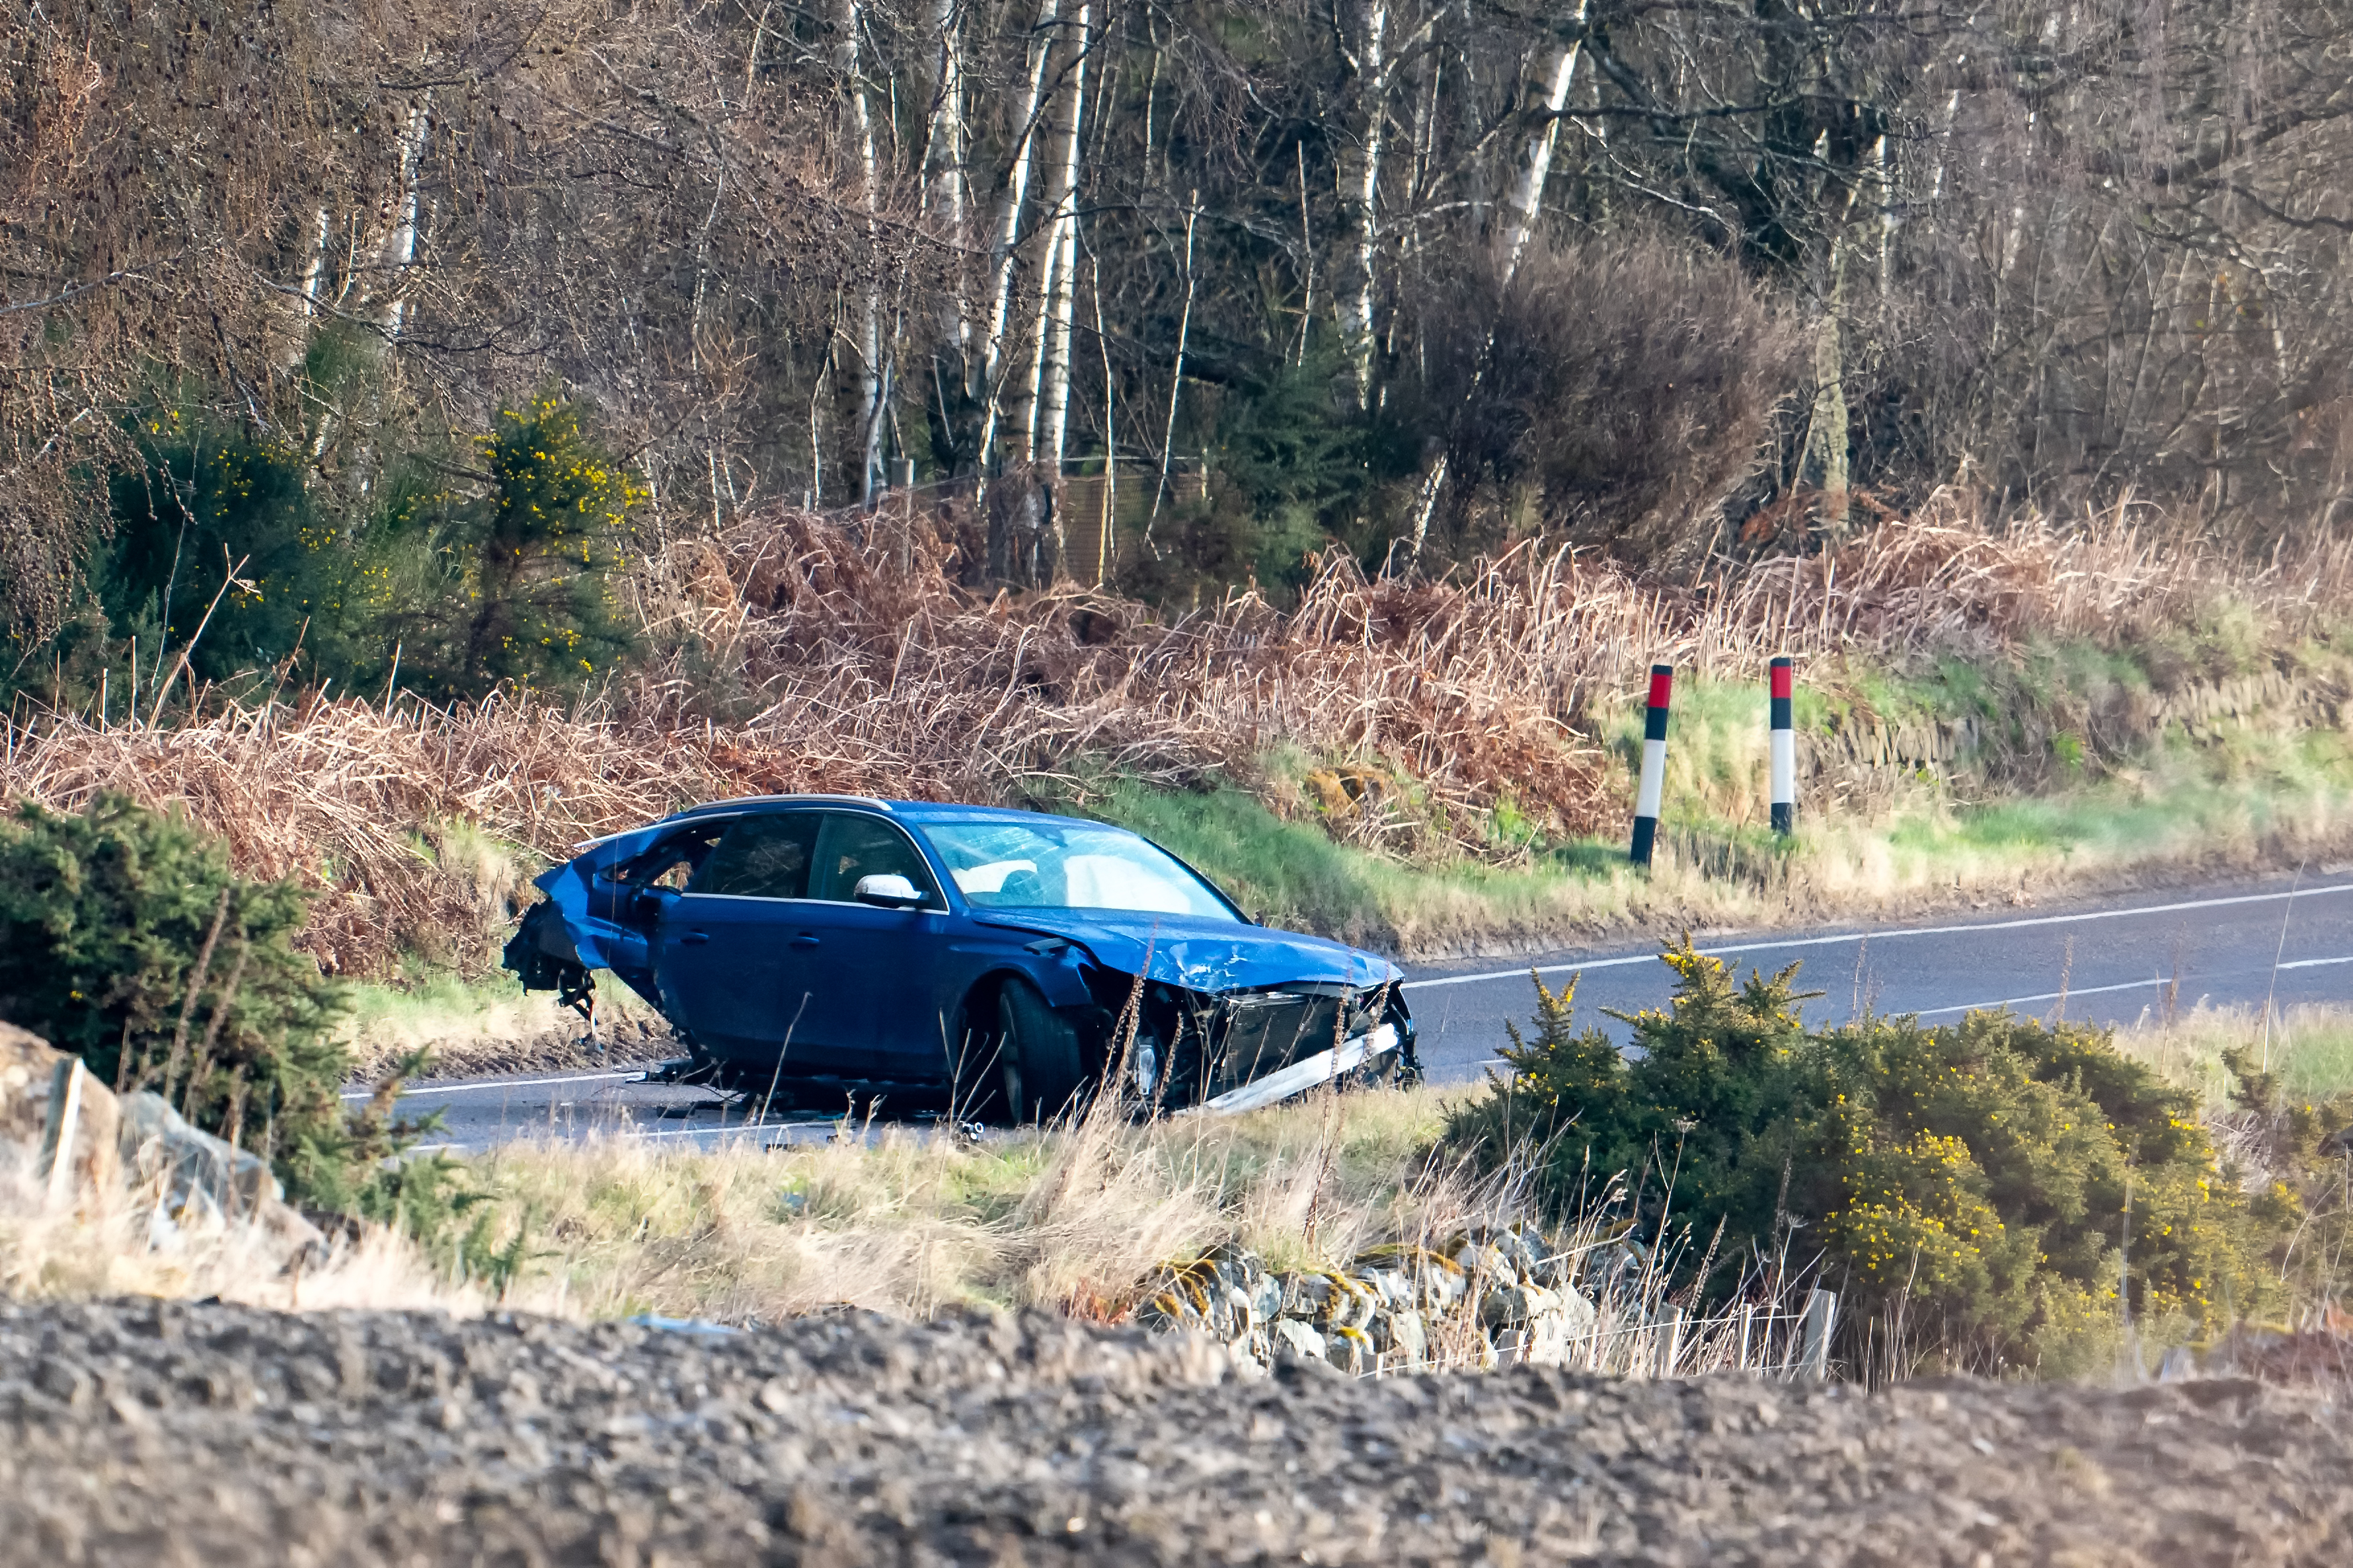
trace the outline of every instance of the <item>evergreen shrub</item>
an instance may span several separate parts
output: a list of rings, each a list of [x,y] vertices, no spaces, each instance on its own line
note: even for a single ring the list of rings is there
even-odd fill
[[[573,690],[599,679],[637,652],[637,629],[620,605],[620,581],[637,544],[634,515],[646,492],[605,449],[583,405],[549,391],[506,411],[465,450],[440,439],[388,453],[374,482],[359,492],[320,482],[299,445],[164,406],[144,412],[132,436],[136,458],[110,476],[108,516],[59,627],[0,676],[0,700],[21,695],[119,721],[132,715],[174,713],[206,682],[244,698],[310,683],[382,695],[395,683],[436,701],[480,699],[503,685]]]
[[[2213,1330],[2265,1307],[2274,1289],[2264,1258],[2280,1216],[2251,1203],[2221,1164],[2190,1100],[2118,1052],[2104,1030],[1986,1011],[1933,1028],[1910,1016],[1875,1017],[1820,1033],[1804,1027],[1791,968],[1736,985],[1727,965],[1694,952],[1687,941],[1662,957],[1679,977],[1670,1006],[1627,1015],[1635,1049],[1623,1054],[1599,1028],[1574,1026],[1571,986],[1556,994],[1541,985],[1533,1038],[1513,1027],[1507,1074],[1453,1114],[1446,1137],[1492,1163],[1533,1158],[1541,1199],[1557,1212],[1593,1202],[1600,1175],[1625,1172],[1624,1217],[1649,1236],[1662,1227],[1721,1237],[1686,1289],[1699,1300],[1720,1300],[1744,1274],[1743,1259],[1787,1275],[1817,1266],[1850,1324],[1902,1324],[1913,1346],[1968,1368],[2076,1372],[2124,1325],[2118,1286],[2126,1283],[2132,1321],[2178,1334]]]
[[[307,914],[308,893],[296,880],[241,878],[230,869],[226,845],[180,817],[106,795],[80,814],[58,814],[28,801],[0,823],[0,1016],[80,1056],[94,1076],[120,1090],[155,1089],[196,1125],[269,1158],[296,1202],[373,1218],[427,1218],[447,1205],[448,1174],[384,1164],[426,1128],[391,1118],[389,1085],[373,1103],[347,1112],[339,1095],[351,1064],[334,1032],[343,1008],[341,991],[295,943]]]

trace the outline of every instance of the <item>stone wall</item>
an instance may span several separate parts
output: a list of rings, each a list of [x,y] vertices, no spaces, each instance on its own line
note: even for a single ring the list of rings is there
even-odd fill
[[[1619,1283],[1641,1269],[1640,1255],[1625,1246],[1582,1251],[1556,1244],[1534,1226],[1509,1226],[1468,1233],[1437,1247],[1400,1242],[1370,1249],[1344,1269],[1270,1270],[1250,1252],[1225,1247],[1171,1268],[1150,1287],[1134,1320],[1149,1328],[1205,1332],[1240,1357],[1266,1367],[1286,1359],[1319,1362],[1355,1374],[1460,1367],[1595,1364],[1603,1316],[1588,1289],[1617,1308],[1630,1295]],[[1639,1334],[1664,1323],[1612,1323]]]

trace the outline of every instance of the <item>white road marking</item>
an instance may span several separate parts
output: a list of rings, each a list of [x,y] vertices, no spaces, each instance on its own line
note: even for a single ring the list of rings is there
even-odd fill
[[[2072,988],[2066,991],[2020,996],[1919,1011],[1914,1016],[1925,1017],[1957,1012],[1965,1012],[2010,1006],[2024,1003],[2045,1001],[2161,986],[2169,983],[2168,977],[2156,977],[2149,980],[2092,987]]]
[[[2337,957],[2303,960],[2279,963],[2276,967],[2284,970],[2291,970],[2339,964],[2353,963],[2353,954]]]
[[[2269,894],[2235,896],[2111,910],[2100,910],[1999,921],[1914,928],[1888,928],[1820,937],[1757,942],[1699,950],[1702,955],[1715,957],[1915,937],[1953,935],[2050,926],[2352,893],[2353,882]],[[1656,953],[1647,953],[1405,982],[1398,989],[1409,990],[1493,982],[1547,973],[1587,971],[1658,962]],[[2331,963],[2341,960],[2304,961]]]
[[[756,1133],[772,1134],[787,1133],[795,1128],[831,1128],[833,1123],[792,1122],[785,1123],[754,1123],[650,1131],[640,1131],[629,1126],[593,1127],[585,1131],[645,1141],[687,1137],[741,1137]],[[421,1153],[466,1151],[481,1145],[454,1141],[414,1145],[406,1152]],[[528,1135],[533,1129],[533,1124],[524,1123],[514,1129],[519,1135]],[[568,1131],[561,1141],[573,1142],[585,1134]]]
[[[397,1097],[402,1100],[434,1095],[615,1080],[643,1080],[647,1075],[642,1070],[596,1073],[519,1080],[483,1079],[413,1089],[404,1089]],[[374,1098],[374,1090],[343,1091],[341,1098],[346,1100],[362,1100]]]

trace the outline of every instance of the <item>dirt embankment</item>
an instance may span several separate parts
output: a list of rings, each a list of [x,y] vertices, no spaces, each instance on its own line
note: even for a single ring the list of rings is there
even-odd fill
[[[1889,1397],[1728,1379],[1674,1384],[1610,1383],[1544,1371],[1357,1382],[1304,1368],[1240,1381],[1211,1346],[1035,1317],[913,1326],[849,1315],[729,1335],[396,1314],[293,1315],[146,1303],[0,1308],[0,1560],[48,1563],[266,1561],[356,1563],[937,1563],[1115,1562],[1906,1563],[2325,1563],[2353,1560],[2353,1433],[2341,1408],[2243,1382],[2205,1382],[2112,1395],[2036,1386],[1912,1385]]]
[[[363,1037],[354,1043],[349,1081],[357,1087],[373,1085],[396,1068],[406,1054],[421,1046],[431,1051],[423,1082],[523,1072],[587,1070],[647,1066],[684,1055],[686,1047],[664,1020],[624,1016],[603,1025],[600,1038],[593,1043],[576,1020],[537,1028],[518,1027],[512,1033],[501,1033],[496,1023],[464,1026],[449,1033],[414,1039]]]

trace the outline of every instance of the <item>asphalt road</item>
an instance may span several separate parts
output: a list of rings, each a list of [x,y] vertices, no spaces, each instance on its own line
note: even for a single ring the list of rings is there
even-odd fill
[[[2179,1006],[2353,1002],[2353,867],[2322,872],[2176,889],[2071,906],[2006,908],[1914,924],[1702,938],[1700,950],[1767,973],[1798,961],[1801,989],[1824,992],[1804,1008],[1812,1024],[1840,1022],[1866,1008],[1882,1014],[1917,1013],[1929,1022],[1955,1019],[1969,1008],[2005,1005],[2021,1013],[2128,1025],[2173,1000]],[[701,1089],[642,1083],[634,1069],[512,1077],[417,1085],[401,1102],[405,1111],[441,1110],[446,1131],[438,1147],[472,1149],[524,1136],[573,1136],[602,1129],[664,1142],[755,1138],[768,1144],[828,1137],[835,1124],[820,1111],[744,1128],[743,1110]],[[1664,1005],[1673,979],[1651,945],[1628,943],[1503,961],[1415,967],[1407,984],[1426,1068],[1433,1083],[1475,1082],[1494,1060],[1506,1020],[1525,1020],[1533,1010],[1532,967],[1556,988],[1576,975],[1577,1013],[1623,1039],[1628,1030],[1601,1014]]]

